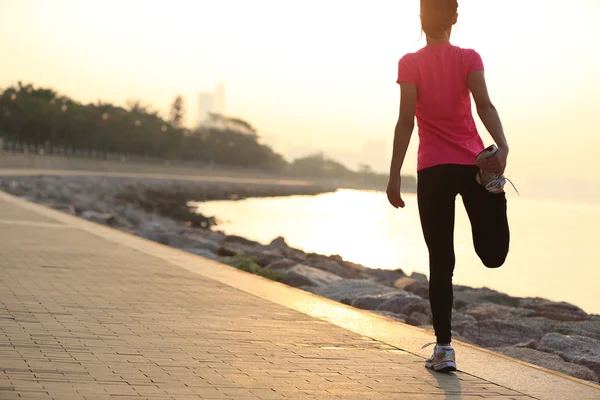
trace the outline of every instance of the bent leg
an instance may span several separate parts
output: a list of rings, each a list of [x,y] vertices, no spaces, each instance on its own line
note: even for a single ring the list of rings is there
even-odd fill
[[[471,224],[474,247],[477,254],[487,268],[498,268],[504,264],[509,250],[510,234],[507,216],[507,203],[505,193],[494,194],[489,192],[482,186],[476,182],[475,177],[478,171],[477,167],[467,166],[465,170],[465,176],[460,193]]]

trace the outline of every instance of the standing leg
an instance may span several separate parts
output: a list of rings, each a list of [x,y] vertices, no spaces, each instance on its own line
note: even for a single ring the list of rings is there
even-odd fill
[[[418,171],[418,187],[417,191],[419,211],[423,233],[429,251],[430,267],[430,275],[429,292],[434,328],[438,344],[449,344],[451,340],[451,320],[453,301],[452,277],[455,264],[454,244],[453,239],[454,234],[455,200],[460,180],[456,178],[456,165],[441,165]]]
[[[486,267],[491,268],[498,268],[504,264],[509,250],[510,235],[507,215],[507,203],[505,193],[494,194],[489,192],[482,186],[476,182],[475,177],[479,168],[475,166],[465,166],[460,194],[471,223],[474,246],[476,252]]]

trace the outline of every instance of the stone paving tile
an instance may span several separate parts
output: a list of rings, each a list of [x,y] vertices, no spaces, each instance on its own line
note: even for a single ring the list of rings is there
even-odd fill
[[[259,399],[524,399],[529,397],[463,373],[447,375],[432,374],[422,367],[423,359],[384,344],[192,273],[157,259],[73,228],[0,224],[0,391],[0,399],[26,398],[61,399]]]

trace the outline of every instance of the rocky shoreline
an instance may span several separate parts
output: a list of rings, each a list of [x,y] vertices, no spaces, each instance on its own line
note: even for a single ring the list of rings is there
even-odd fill
[[[236,236],[223,234],[214,229],[218,219],[196,214],[194,208],[187,205],[189,201],[234,200],[243,198],[300,195],[313,195],[332,190],[313,186],[259,185],[169,180],[165,179],[140,179],[91,176],[29,176],[25,177],[1,177],[0,189],[35,202],[198,255],[225,263],[346,304],[416,326],[431,329],[431,315],[428,299],[428,284],[426,275],[415,273],[408,276],[401,270],[373,269],[343,260],[340,256],[327,256],[305,252],[289,247],[283,238],[277,238],[267,245]],[[490,289],[455,286],[455,298],[453,310],[453,329],[455,338],[482,347],[537,365],[598,384],[600,375],[600,316],[589,314],[575,305],[538,298],[516,298]]]

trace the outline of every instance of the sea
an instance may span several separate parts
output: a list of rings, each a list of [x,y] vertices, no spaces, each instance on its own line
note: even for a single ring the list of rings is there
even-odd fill
[[[221,224],[216,229],[267,244],[279,235],[291,246],[305,251],[328,255],[339,255],[344,259],[372,268],[392,269],[401,268],[405,273],[420,272],[428,275],[428,253],[422,235],[415,194],[402,194],[407,206],[403,209],[395,209],[388,204],[385,192],[344,190],[312,196],[297,196],[270,198],[254,198],[235,201],[216,201],[197,203],[198,211],[205,215],[217,217]],[[487,287],[513,296],[526,297],[538,297],[575,304],[589,313],[600,314],[600,204],[525,198],[510,194],[508,198],[508,215],[511,232],[511,248],[505,265],[498,269],[487,269],[481,262],[474,251],[469,221],[461,201],[457,198],[455,233],[456,264],[453,283],[475,287]]]

